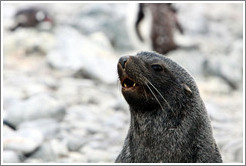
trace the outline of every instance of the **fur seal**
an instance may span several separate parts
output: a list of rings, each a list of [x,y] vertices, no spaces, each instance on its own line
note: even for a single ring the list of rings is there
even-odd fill
[[[186,70],[170,59],[155,52],[141,52],[134,56],[125,56],[120,58],[117,68],[120,81],[122,85],[122,93],[124,97],[129,105],[131,118],[130,125],[124,144],[122,151],[118,156],[115,162],[128,163],[211,163],[223,162],[221,156],[213,135],[211,124],[204,104],[199,94],[198,88],[192,76]]]

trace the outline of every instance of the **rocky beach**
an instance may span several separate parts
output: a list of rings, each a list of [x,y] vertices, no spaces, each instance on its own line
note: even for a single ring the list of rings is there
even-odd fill
[[[3,30],[2,39],[2,63],[3,67],[2,94],[2,108],[1,112],[2,118],[12,124],[16,130],[6,125],[1,125],[3,151],[2,155],[3,163],[113,163],[120,152],[129,127],[130,115],[127,104],[121,93],[121,86],[118,80],[117,69],[117,62],[120,56],[135,53],[145,49],[136,48],[131,38],[127,24],[129,15],[127,11],[129,4],[124,3],[10,3],[4,2],[2,8],[2,26]],[[176,50],[169,52],[167,56],[186,68],[193,76],[198,86],[212,123],[214,136],[219,147],[225,163],[243,163],[244,101],[244,91],[243,76],[244,72],[243,19],[243,3],[187,3],[186,2],[174,4],[178,11],[178,18],[184,29],[184,35],[177,35],[177,42],[184,46]],[[7,29],[13,24],[13,15],[18,9],[30,6],[38,6],[46,9],[55,20],[53,26],[41,25],[34,28],[20,28],[12,32]]]

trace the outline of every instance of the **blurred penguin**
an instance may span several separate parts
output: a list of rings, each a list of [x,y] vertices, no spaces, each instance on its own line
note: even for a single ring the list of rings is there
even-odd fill
[[[135,44],[139,48],[147,50],[153,50],[158,52],[162,54],[165,54],[179,47],[178,46],[175,41],[174,34],[178,30],[180,34],[183,34],[183,29],[179,22],[177,18],[177,11],[172,4],[168,3],[142,3],[133,5],[129,9],[131,10],[127,13],[132,13],[128,17],[128,22],[129,34]],[[135,15],[133,14],[134,10],[136,11]],[[131,28],[134,23],[134,29]]]
[[[9,29],[12,31],[14,31],[20,27],[35,27],[41,23],[46,23],[53,24],[53,19],[49,16],[48,12],[43,9],[35,7],[28,7],[30,8],[22,9],[18,10],[14,16],[14,26]]]

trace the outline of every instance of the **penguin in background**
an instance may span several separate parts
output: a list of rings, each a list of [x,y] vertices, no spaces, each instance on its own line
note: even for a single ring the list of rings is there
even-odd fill
[[[177,9],[170,3],[140,3],[135,5],[135,7],[131,6],[130,11],[131,15],[128,16],[128,24],[129,34],[136,47],[143,49],[149,50],[153,50],[162,54],[166,54],[170,51],[177,49],[179,47],[175,40],[175,36],[176,30],[181,34],[185,33],[181,25],[178,20],[177,15]],[[132,17],[133,10],[137,11],[135,18]],[[134,24],[134,29],[130,27]]]
[[[48,12],[41,8],[35,7],[28,7],[30,8],[20,9],[18,10],[14,16],[14,22],[15,22],[13,26],[9,28],[10,31],[14,31],[19,28],[21,27],[28,28],[32,27],[33,28],[37,27],[40,23],[48,23],[51,25],[53,25],[54,21],[53,20],[48,13]]]

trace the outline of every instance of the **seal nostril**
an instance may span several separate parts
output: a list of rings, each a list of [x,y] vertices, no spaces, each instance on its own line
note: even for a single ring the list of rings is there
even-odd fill
[[[125,66],[125,65],[129,58],[129,56],[123,56],[125,57],[121,57],[119,60],[119,62],[124,70]]]

